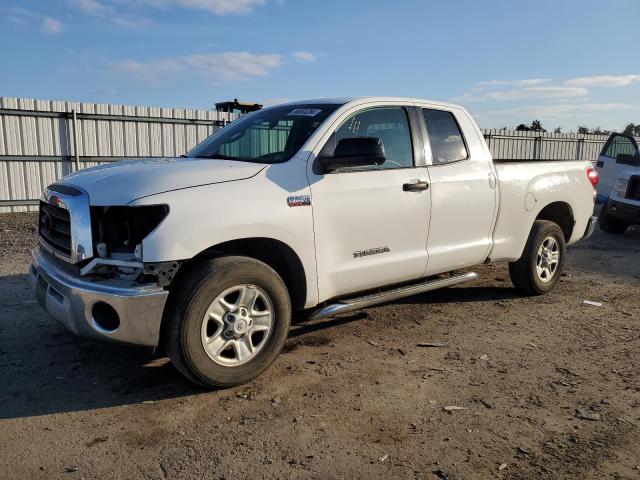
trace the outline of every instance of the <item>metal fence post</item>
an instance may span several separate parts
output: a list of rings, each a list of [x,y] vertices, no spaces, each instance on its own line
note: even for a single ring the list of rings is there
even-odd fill
[[[582,156],[582,151],[583,153],[585,139],[584,138],[579,138],[576,144],[576,160],[581,160]]]
[[[78,171],[80,170],[79,156],[78,145],[78,141],[77,120],[76,111],[74,108],[72,111],[72,126],[74,142],[75,167],[75,170]]]
[[[537,159],[537,160],[541,159],[541,150],[542,136],[540,135],[535,137],[534,142],[534,146],[533,159]]]

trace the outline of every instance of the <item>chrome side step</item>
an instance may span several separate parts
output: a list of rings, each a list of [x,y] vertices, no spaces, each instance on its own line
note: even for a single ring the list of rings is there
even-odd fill
[[[350,299],[346,299],[330,304],[315,311],[311,314],[310,319],[315,320],[327,318],[337,314],[345,313],[375,305],[392,301],[401,298],[429,291],[438,289],[473,280],[478,278],[478,273],[470,272],[465,274],[453,276],[406,286],[383,292]]]

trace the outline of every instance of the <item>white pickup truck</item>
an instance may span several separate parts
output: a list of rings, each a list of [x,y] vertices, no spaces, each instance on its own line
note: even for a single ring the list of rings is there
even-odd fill
[[[51,316],[78,335],[153,347],[162,346],[178,370],[195,382],[209,386],[231,386],[255,378],[271,364],[285,343],[293,309],[305,311],[310,318],[319,319],[474,279],[478,275],[463,270],[487,262],[507,262],[514,285],[526,294],[543,294],[558,282],[565,258],[565,246],[589,235],[595,226],[593,214],[597,174],[586,161],[493,161],[483,136],[469,114],[461,107],[424,100],[391,98],[359,98],[306,101],[272,107],[247,115],[213,134],[183,158],[122,161],[77,172],[48,187],[43,194],[39,220],[39,248],[34,251],[30,276],[39,302]]]
[[[599,224],[605,232],[615,234],[623,234],[630,225],[640,225],[640,151],[636,141],[632,136],[615,133],[610,136],[598,158],[596,168],[601,180],[598,185],[598,198],[603,205],[599,218]]]

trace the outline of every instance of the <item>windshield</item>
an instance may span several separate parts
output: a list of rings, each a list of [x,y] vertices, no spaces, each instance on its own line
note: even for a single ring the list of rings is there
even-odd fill
[[[341,105],[334,104],[302,104],[294,105],[278,106],[262,110],[237,120],[210,136],[188,153],[187,157],[204,158],[213,158],[261,163],[274,163],[285,162],[294,156],[311,135],[326,118]]]

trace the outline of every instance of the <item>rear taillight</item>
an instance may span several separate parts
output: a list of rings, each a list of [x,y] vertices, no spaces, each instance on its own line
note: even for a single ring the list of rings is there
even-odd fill
[[[599,175],[598,173],[595,169],[591,167],[587,167],[586,172],[588,178],[593,187],[596,188],[598,184],[599,180]]]

